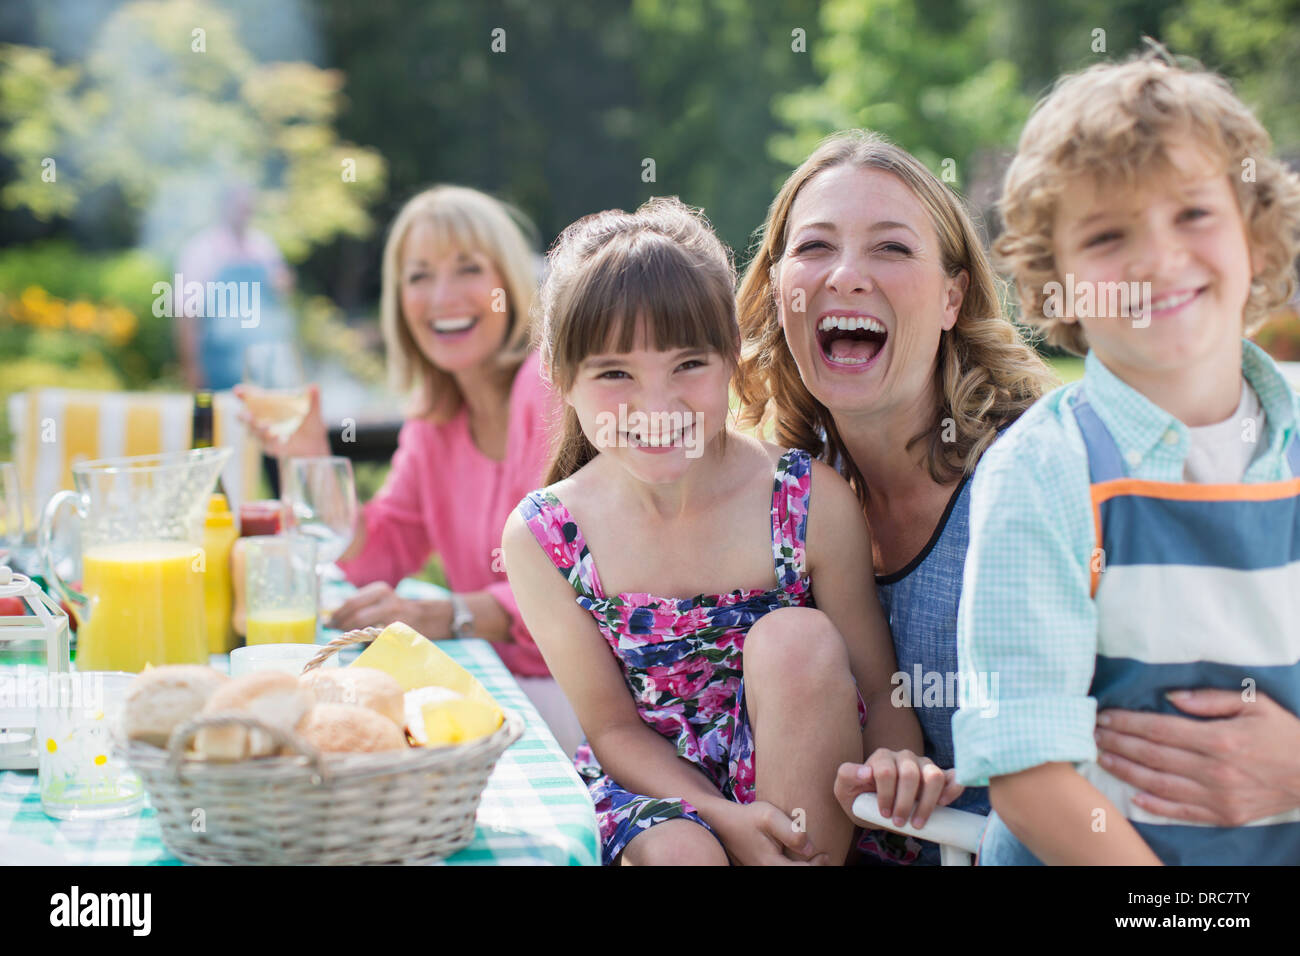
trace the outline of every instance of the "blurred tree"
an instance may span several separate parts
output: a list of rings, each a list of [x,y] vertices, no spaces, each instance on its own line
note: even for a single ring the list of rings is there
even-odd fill
[[[1034,101],[1046,92],[1058,76],[1101,62],[1118,62],[1141,49],[1143,34],[1161,40],[1175,55],[1189,55],[1232,78],[1241,97],[1255,107],[1283,153],[1300,150],[1300,88],[1294,81],[1293,63],[1300,57],[1300,0],[1242,0],[1228,5],[1216,0],[1068,0],[1046,5],[1039,0],[824,0],[819,24],[824,39],[811,50],[819,82],[776,99],[775,110],[790,130],[772,139],[772,154],[793,164],[802,160],[822,136],[837,129],[859,126],[877,129],[917,155],[939,175],[945,171],[944,159],[954,159],[952,184],[967,193],[977,208],[987,209],[998,191],[1002,170]]]
[[[341,134],[376,145],[390,163],[391,191],[375,212],[388,220],[417,189],[443,180],[471,185],[516,203],[538,223],[542,246],[576,218],[608,207],[632,208],[651,195],[675,194],[704,209],[724,240],[740,251],[762,216],[786,165],[767,154],[767,140],[779,127],[771,112],[772,96],[815,79],[809,55],[792,50],[792,30],[805,30],[809,50],[816,41],[818,0],[590,0],[545,6],[523,0],[489,0],[471,5],[437,4],[412,8],[392,0],[324,0],[321,21],[330,60],[348,75],[349,100],[338,119]],[[309,268],[327,278],[344,306],[369,305],[378,295],[379,236],[362,243],[339,241],[313,255]],[[646,158],[655,160],[655,180],[644,179]]]
[[[608,130],[633,94],[633,77],[619,51],[627,47],[629,24],[626,2],[538,4],[529,0],[485,0],[472,4],[409,4],[394,0],[319,0],[319,21],[327,60],[348,75],[348,93],[338,119],[339,134],[375,145],[389,162],[389,190],[373,211],[386,224],[418,190],[442,181],[476,187],[517,205],[539,226],[539,247],[580,214],[626,203],[633,195],[638,160],[630,144],[618,142]],[[383,235],[363,240],[338,240],[318,250],[304,266],[347,310],[372,309],[380,290],[379,262]]]
[[[826,41],[818,25],[819,0],[716,0],[703,4],[695,0],[633,0],[632,9],[636,40],[630,61],[638,80],[638,106],[625,125],[622,135],[636,143],[638,156],[655,160],[656,181],[635,181],[637,201],[656,195],[675,194],[692,205],[703,206],[715,229],[741,259],[790,165],[767,152],[767,141],[779,129],[771,112],[774,97],[815,80],[811,56]]]
[[[341,133],[375,144],[389,162],[391,189],[376,212],[388,219],[419,189],[445,180],[474,186],[520,205],[549,237],[577,216],[627,197],[637,161],[629,147],[619,148],[608,132],[610,113],[633,96],[632,78],[616,51],[626,45],[628,14],[607,4],[576,3],[546,6],[522,0],[486,0],[480,3],[412,5],[390,0],[358,4],[349,0],[321,0],[321,23],[329,60],[349,76],[349,95],[338,120]]]
[[[1037,0],[1010,0],[999,5],[994,15],[995,28],[990,38],[989,55],[1003,56],[1015,63],[1021,75],[1022,89],[1035,99],[1046,92],[1059,74],[1079,70],[1098,62],[1121,60],[1140,47],[1143,34],[1162,39],[1161,27],[1167,12],[1178,7],[1183,0],[1057,0],[1051,4]]]
[[[790,164],[800,163],[825,134],[843,128],[866,127],[884,134],[914,154],[953,186],[960,188],[969,178],[969,166],[982,148],[1012,146],[1032,102],[1021,90],[1021,72],[1011,60],[990,55],[990,43],[1001,23],[996,4],[989,0],[826,0],[821,9],[822,40],[812,52],[822,83],[777,98],[776,111],[792,131],[772,138],[772,152]]]
[[[116,9],[96,36],[83,65],[59,66],[47,50],[11,45],[0,47],[0,117],[9,125],[0,139],[0,148],[15,164],[19,175],[2,190],[5,205],[26,207],[39,217],[66,216],[106,187],[117,190],[137,215],[145,246],[168,257],[181,241],[211,221],[222,180],[235,177],[257,186],[260,196],[255,222],[275,239],[290,260],[302,259],[312,246],[339,234],[364,235],[373,227],[366,207],[384,188],[385,165],[378,152],[339,140],[333,129],[343,74],[301,63],[256,63],[240,43],[231,20],[221,8],[201,0],[138,0]]]
[[[1295,159],[1300,152],[1300,88],[1295,75],[1295,65],[1300,59],[1300,0],[1244,0],[1230,5],[1206,0],[1187,0],[1167,13],[1166,30],[1169,44],[1176,53],[1192,55],[1208,67],[1230,77],[1239,96],[1255,109],[1260,120],[1272,135],[1277,149]]]

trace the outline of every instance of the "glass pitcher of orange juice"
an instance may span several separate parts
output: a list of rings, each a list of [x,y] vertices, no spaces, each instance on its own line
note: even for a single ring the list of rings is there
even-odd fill
[[[51,498],[42,516],[39,538],[41,558],[51,585],[81,619],[77,637],[77,670],[139,672],[148,665],[208,663],[204,586],[203,528],[208,501],[220,471],[231,453],[230,448],[207,448],[184,452],[83,462],[72,466],[75,491],[60,491]],[[75,505],[79,525],[82,586],[78,593],[56,573],[52,545],[54,525],[59,510],[69,503]]]

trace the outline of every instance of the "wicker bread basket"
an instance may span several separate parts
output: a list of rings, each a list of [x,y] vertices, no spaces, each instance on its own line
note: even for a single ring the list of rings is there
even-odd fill
[[[523,720],[508,710],[502,725],[491,735],[465,744],[436,748],[414,747],[398,752],[355,754],[321,754],[300,738],[263,724],[253,716],[230,714],[200,716],[175,729],[165,750],[136,740],[125,743],[126,757],[143,782],[159,820],[163,842],[182,861],[193,864],[278,865],[416,864],[430,862],[456,852],[472,842],[477,809],[488,778],[501,754],[523,734]],[[185,755],[186,748],[200,727],[233,724],[260,729],[297,755],[212,764]],[[381,630],[370,628],[346,633],[325,645],[303,671],[312,670],[343,646],[373,640]]]

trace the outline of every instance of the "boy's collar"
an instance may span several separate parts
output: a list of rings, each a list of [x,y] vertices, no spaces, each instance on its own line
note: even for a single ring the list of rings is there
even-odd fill
[[[1130,468],[1136,468],[1157,447],[1166,446],[1171,452],[1180,446],[1184,458],[1190,441],[1188,426],[1116,376],[1090,349],[1085,359],[1084,383],[1090,402],[1116,441]],[[1257,394],[1266,419],[1270,451],[1281,455],[1297,426],[1296,401],[1290,385],[1270,356],[1253,343],[1243,339],[1242,374]]]

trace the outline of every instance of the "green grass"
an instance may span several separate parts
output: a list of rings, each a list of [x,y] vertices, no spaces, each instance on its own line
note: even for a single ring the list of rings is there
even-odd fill
[[[1060,356],[1047,359],[1048,362],[1064,383],[1068,383],[1082,378],[1084,371],[1084,358],[1072,356]]]

